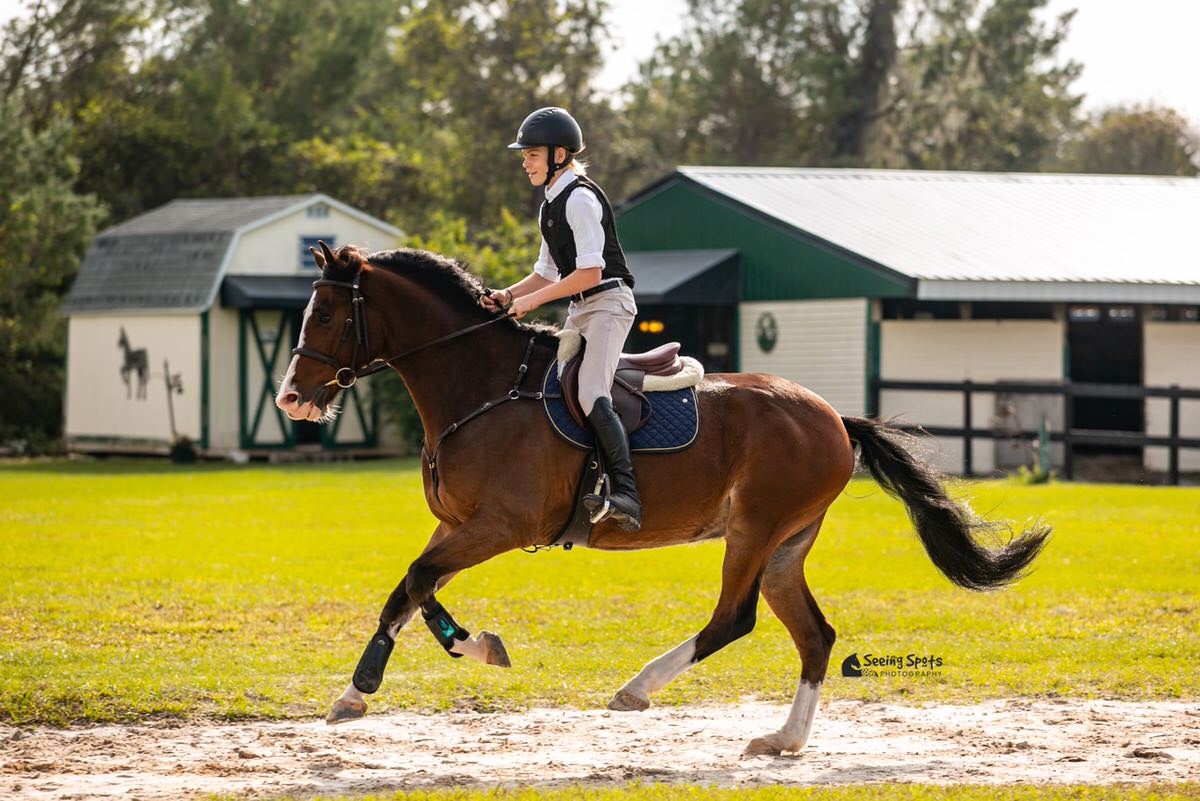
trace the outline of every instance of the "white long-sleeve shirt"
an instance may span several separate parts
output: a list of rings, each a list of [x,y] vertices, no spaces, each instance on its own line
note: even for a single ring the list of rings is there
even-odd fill
[[[575,269],[602,268],[606,265],[603,256],[605,237],[602,225],[602,205],[594,193],[585,186],[571,193],[566,202],[566,216],[575,240],[577,254]],[[560,273],[546,242],[542,236],[534,272],[546,279],[556,283],[560,278]],[[562,171],[561,177],[550,187],[546,189],[546,203],[550,203],[578,178],[569,167]]]

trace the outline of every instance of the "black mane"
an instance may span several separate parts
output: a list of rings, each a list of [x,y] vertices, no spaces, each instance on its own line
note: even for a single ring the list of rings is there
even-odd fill
[[[413,279],[448,301],[459,303],[476,311],[482,321],[492,315],[478,305],[478,297],[483,288],[480,279],[459,262],[431,252],[409,248],[372,252],[366,259],[367,263]],[[547,323],[537,323],[527,324],[510,318],[504,323],[500,323],[526,335],[535,335],[542,341],[557,347],[558,327]]]

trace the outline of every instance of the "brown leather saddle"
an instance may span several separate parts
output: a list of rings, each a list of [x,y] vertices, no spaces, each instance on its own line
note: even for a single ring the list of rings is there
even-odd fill
[[[679,357],[680,343],[670,342],[646,352],[634,354],[621,353],[611,392],[613,404],[628,434],[643,427],[652,415],[652,409],[643,392],[645,375],[670,376],[679,373],[684,367]],[[586,345],[586,340],[581,345],[578,353],[567,362],[560,377],[564,403],[573,420],[580,426],[586,429],[588,424],[578,399],[579,370]]]

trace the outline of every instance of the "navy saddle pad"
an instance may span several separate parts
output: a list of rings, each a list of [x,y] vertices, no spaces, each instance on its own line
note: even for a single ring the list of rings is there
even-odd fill
[[[677,390],[645,393],[652,413],[645,425],[630,436],[631,451],[638,453],[682,451],[695,441],[700,424],[699,411],[695,387]],[[550,364],[542,383],[543,402],[547,418],[558,435],[577,448],[591,451],[594,446],[594,437],[590,430],[581,427],[574,421],[561,397],[548,397],[552,395],[561,396],[562,388],[559,381],[557,360]]]

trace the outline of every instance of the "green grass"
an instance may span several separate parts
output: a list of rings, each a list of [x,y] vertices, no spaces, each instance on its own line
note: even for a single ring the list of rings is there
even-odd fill
[[[864,785],[842,788],[795,788],[771,787],[748,789],[726,789],[670,785],[632,786],[608,789],[589,789],[578,787],[555,789],[452,789],[431,791],[401,792],[391,795],[354,796],[359,801],[1027,801],[1182,801],[1200,798],[1200,785],[1181,784],[1166,786],[1118,785],[1103,787],[1075,785],[1054,786],[1040,785],[1022,785],[1002,787],[962,786],[947,787],[914,785]],[[328,797],[321,796],[310,801],[334,801],[350,796]],[[277,801],[290,801],[290,795]]]
[[[203,465],[187,469],[149,460],[9,465],[0,467],[0,721],[48,723],[132,719],[153,715],[238,717],[321,715],[346,683],[382,605],[433,528],[413,461],[277,467]],[[1002,696],[1051,694],[1135,699],[1200,697],[1200,489],[983,482],[969,487],[976,508],[1010,520],[1038,516],[1055,525],[1055,535],[1032,577],[1005,592],[977,595],[957,589],[935,573],[901,508],[869,482],[857,480],[837,502],[809,559],[810,585],[839,635],[824,697],[963,702]],[[541,705],[598,707],[645,662],[696,632],[706,621],[717,594],[722,546],[711,543],[628,554],[586,551],[509,554],[462,574],[438,596],[465,627],[500,632],[515,664],[507,671],[446,657],[419,622],[403,632],[372,709],[468,707],[487,711]],[[758,629],[678,679],[655,703],[729,702],[747,697],[789,701],[799,674],[798,658],[782,626],[761,602]],[[851,654],[935,654],[945,660],[939,677],[842,678],[838,666]]]

